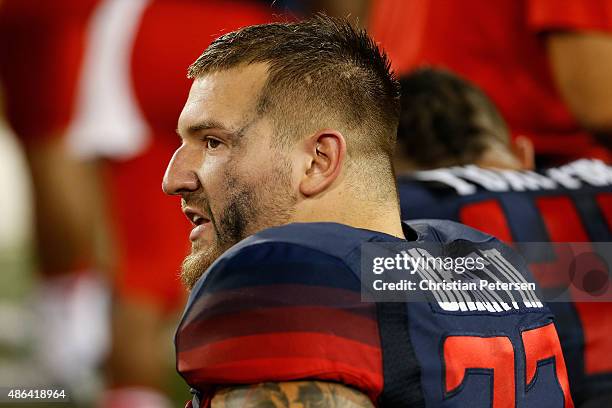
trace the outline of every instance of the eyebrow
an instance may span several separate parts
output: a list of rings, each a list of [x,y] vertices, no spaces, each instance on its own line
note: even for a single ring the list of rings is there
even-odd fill
[[[187,134],[194,134],[203,131],[207,130],[214,129],[220,130],[227,133],[231,136],[241,138],[246,130],[252,123],[252,121],[248,121],[247,123],[237,130],[232,129],[220,122],[215,120],[204,120],[188,127],[186,130]],[[179,127],[176,130],[177,135],[182,138],[183,137],[181,133]]]

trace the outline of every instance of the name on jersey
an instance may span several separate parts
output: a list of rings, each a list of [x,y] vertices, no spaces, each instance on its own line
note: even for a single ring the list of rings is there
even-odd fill
[[[417,180],[441,183],[455,189],[458,195],[466,195],[475,194],[479,187],[486,190],[496,192],[552,190],[559,188],[564,188],[572,190],[578,189],[586,185],[597,187],[612,186],[612,168],[599,160],[592,160],[582,159],[560,167],[547,169],[541,172],[529,171],[497,170],[485,169],[472,165],[416,172],[410,176]]]
[[[426,299],[433,299],[443,311],[454,312],[477,312],[500,313],[516,310],[542,308],[543,304],[538,297],[535,282],[529,282],[521,272],[495,248],[485,249],[478,249],[464,257],[434,257],[425,248],[410,248],[392,256],[371,258],[370,268],[369,291],[373,290],[376,301],[398,301],[398,293],[402,292],[404,301],[422,301]]]

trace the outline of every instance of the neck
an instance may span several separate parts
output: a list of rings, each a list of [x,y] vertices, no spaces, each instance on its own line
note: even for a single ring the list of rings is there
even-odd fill
[[[389,202],[384,204],[352,200],[343,200],[317,199],[312,202],[303,202],[296,210],[292,219],[293,222],[333,222],[348,225],[352,227],[371,230],[380,232],[400,238],[405,238],[402,227],[399,206],[394,196]]]

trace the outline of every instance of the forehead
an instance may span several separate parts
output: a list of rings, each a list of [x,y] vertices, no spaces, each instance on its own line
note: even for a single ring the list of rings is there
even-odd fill
[[[188,98],[179,119],[179,130],[184,130],[197,123],[208,122],[215,122],[222,123],[229,127],[236,129],[252,119],[255,114],[259,97],[267,79],[267,66],[263,64],[251,64],[209,73],[195,79],[191,87]]]

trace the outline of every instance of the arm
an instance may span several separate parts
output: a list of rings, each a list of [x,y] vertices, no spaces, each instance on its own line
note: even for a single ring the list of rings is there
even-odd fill
[[[557,86],[570,110],[581,124],[593,132],[612,134],[612,75],[612,35],[583,32],[551,32],[545,35],[551,69]]]
[[[223,389],[216,394],[212,401],[212,408],[321,408],[325,407],[336,408],[373,408],[374,406],[368,397],[362,393],[346,386],[336,383],[313,381],[301,381],[297,382],[264,383],[248,386],[241,386]]]

